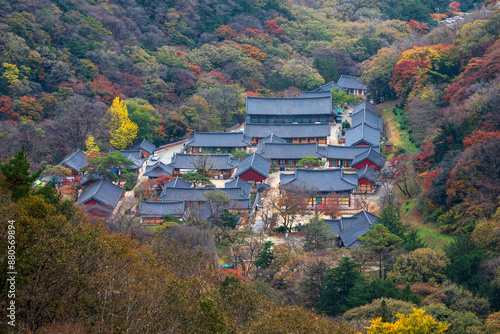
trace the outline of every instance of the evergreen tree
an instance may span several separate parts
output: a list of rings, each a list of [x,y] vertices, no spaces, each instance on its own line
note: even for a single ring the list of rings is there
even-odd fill
[[[324,219],[322,219],[316,214],[314,218],[311,219],[309,224],[306,225],[304,229],[305,233],[304,240],[304,251],[308,252],[312,252],[325,249],[329,247],[333,236],[329,231],[329,227],[324,221]]]
[[[0,163],[0,171],[5,177],[1,182],[11,191],[11,195],[14,200],[18,200],[27,197],[30,193],[34,181],[38,179],[43,170],[42,168],[32,174],[29,172],[30,164],[28,160],[28,157],[23,148],[22,150],[18,152],[15,156],[4,163]]]
[[[387,205],[389,206],[384,207],[382,211],[379,215],[377,219],[377,224],[383,224],[391,233],[396,235],[402,237],[405,232],[406,228],[399,219],[397,214],[392,205]]]
[[[473,291],[478,289],[480,284],[480,279],[477,274],[482,261],[486,258],[486,255],[482,249],[478,247],[470,235],[464,235],[454,239],[454,241],[444,247],[444,250],[450,262],[446,269],[446,275],[449,279],[458,284],[464,286],[468,289]]]
[[[318,310],[322,311],[330,315],[335,315],[347,311],[350,307],[348,303],[348,298],[351,291],[357,283],[364,281],[363,277],[359,270],[360,266],[357,262],[352,260],[347,257],[343,257],[338,266],[328,271],[327,275],[327,279],[324,290],[321,295]]]
[[[274,256],[272,248],[273,244],[271,241],[267,241],[264,245],[264,246],[261,252],[259,253],[255,262],[255,266],[259,268],[267,269],[270,265],[274,259]]]
[[[372,251],[379,256],[380,278],[382,278],[382,268],[383,252],[393,250],[401,240],[400,238],[389,231],[385,226],[381,224],[377,224],[368,231],[364,237],[359,237],[359,240],[363,241],[366,248]]]

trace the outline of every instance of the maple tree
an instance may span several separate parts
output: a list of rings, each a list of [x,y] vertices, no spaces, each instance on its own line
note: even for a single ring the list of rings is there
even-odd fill
[[[284,33],[279,26],[275,20],[267,20],[264,22],[264,26],[267,32],[268,32],[275,35],[280,36],[284,35]]]

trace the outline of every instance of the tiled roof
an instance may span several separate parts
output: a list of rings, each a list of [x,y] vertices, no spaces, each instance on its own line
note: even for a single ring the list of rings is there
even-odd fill
[[[87,165],[87,164],[86,160],[87,156],[84,152],[79,149],[77,151],[70,155],[65,158],[59,165],[63,165],[73,170],[78,171],[83,167]]]
[[[271,163],[270,161],[258,154],[254,152],[254,153],[241,160],[238,165],[235,175],[236,177],[246,172],[251,169],[263,176],[267,178],[269,174]]]
[[[267,143],[286,143],[286,140],[273,134],[270,135],[260,139],[257,148],[257,152],[261,152],[263,149],[263,145]]]
[[[365,168],[359,169],[357,171],[358,179],[365,178],[373,182],[374,182],[378,179],[380,172],[379,170],[373,169],[368,166],[363,167]]]
[[[353,107],[353,115],[365,109],[375,114],[378,114],[377,107],[367,101],[364,101],[358,104]]]
[[[150,177],[155,178],[159,177],[159,175],[172,175],[174,167],[167,165],[162,162],[158,160],[155,164],[146,166],[146,170],[144,174],[142,175]]]
[[[386,158],[376,151],[370,147],[367,151],[361,153],[354,158],[351,164],[351,166],[353,166],[367,159],[373,163],[381,168],[383,168],[386,161]]]
[[[372,226],[376,224],[377,217],[364,210],[351,217],[342,217],[339,219],[333,220],[325,219],[325,223],[330,226],[330,231],[340,236],[342,242],[346,248],[358,248],[361,244],[358,238],[365,235]]]
[[[301,159],[306,156],[312,156],[320,158],[323,158],[325,149],[324,147],[320,147],[317,143],[305,143],[301,144],[283,143],[267,143],[260,147],[262,149],[258,153],[264,157],[268,159]]]
[[[177,188],[188,188],[192,187],[192,183],[190,182],[188,182],[177,176],[172,180],[164,183],[164,187]]]
[[[337,88],[341,90],[343,90],[340,86],[336,85],[338,84],[336,83],[332,81],[333,82],[330,82],[317,88],[316,91],[319,90],[324,91],[328,91],[331,95],[331,90]]]
[[[166,215],[171,214],[175,216],[182,216],[184,209],[185,205],[183,201],[166,202],[160,201],[162,202],[156,201],[140,201],[138,209],[139,213],[142,217],[155,218],[160,218]]]
[[[354,146],[362,142],[363,142],[369,145],[376,146],[380,146],[380,131],[369,126],[365,124],[361,124],[356,127],[346,130],[345,135],[345,146]]]
[[[82,186],[90,182],[91,182],[103,179],[103,176],[101,175],[94,174],[91,179],[88,174],[87,174],[83,176],[80,182],[81,187]]]
[[[331,145],[326,146],[326,155],[325,153],[327,159],[346,160],[352,160],[358,155],[366,151],[368,151],[371,146],[347,146]],[[376,146],[371,148],[377,152],[380,152],[380,147]]]
[[[280,176],[280,183],[285,189],[291,186],[295,186],[301,189],[310,190],[320,192],[336,192],[349,191],[358,188],[358,179],[356,174],[344,173],[343,169],[296,169],[294,174],[287,174],[282,173]]]
[[[93,199],[100,203],[112,208],[116,206],[124,192],[122,188],[116,185],[105,179],[103,180],[97,181],[85,188],[83,190],[77,202],[83,204]]]
[[[337,83],[337,85],[344,89],[357,89],[366,90],[369,88],[365,85],[364,85],[359,77],[349,76],[345,75],[341,75]]]
[[[314,91],[303,91],[299,93],[301,95],[297,96],[303,98],[320,97],[332,97],[331,90],[316,90]]]
[[[352,115],[352,127],[355,127],[364,123],[365,124],[370,126],[375,129],[379,129],[380,132],[384,131],[383,130],[383,119],[370,111],[366,109],[364,109]]]
[[[209,155],[197,154],[176,154],[173,158],[171,163],[167,165],[177,169],[197,169],[197,167],[204,166],[208,169],[221,170],[225,170],[232,169],[236,168],[239,162],[239,159],[233,158],[228,154],[213,154]]]
[[[243,192],[243,193],[246,197],[250,197],[250,193],[252,188],[252,183],[246,182],[238,177],[234,179],[225,183],[225,189],[236,188],[241,188]]]
[[[139,143],[137,144],[133,147],[133,150],[141,149],[150,154],[154,153],[155,145],[144,139]]]
[[[189,137],[189,141],[186,146],[197,147],[246,147],[251,146],[251,138],[246,137],[242,132],[228,133],[219,133],[215,132],[209,133],[196,132],[191,136]]]
[[[138,159],[142,159],[142,152],[139,150],[123,150],[119,152],[126,157],[132,156],[133,158]]]
[[[251,208],[251,201],[250,197],[246,194],[243,188],[216,188],[212,187],[206,188],[178,188],[164,187],[159,199],[163,201],[175,201],[198,202],[202,202],[206,201],[204,193],[208,191],[214,191],[216,190],[225,192],[229,195],[230,199],[234,201],[230,206],[235,207]]]
[[[271,135],[272,134],[282,138],[311,138],[326,137],[330,136],[330,124],[326,123],[322,124],[261,124],[245,123],[245,133],[248,137],[255,138],[263,138]]]
[[[332,115],[332,100],[331,96],[320,97],[302,98],[298,97],[294,98],[278,98],[256,97],[246,96],[246,115],[281,115],[285,116],[300,115]]]
[[[132,155],[127,155],[129,156],[125,156],[128,160],[132,162],[131,170],[132,169],[140,169],[144,163],[144,160],[140,158],[136,158],[136,157]]]

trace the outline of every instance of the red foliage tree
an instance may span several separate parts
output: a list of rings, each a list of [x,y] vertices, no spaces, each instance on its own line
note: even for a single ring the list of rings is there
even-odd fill
[[[88,83],[89,88],[91,89],[93,93],[99,96],[100,100],[104,103],[109,106],[111,105],[115,97],[123,98],[121,92],[117,90],[109,80],[103,76],[100,75],[91,82]]]
[[[276,22],[275,20],[266,20],[264,24],[264,27],[266,31],[272,34],[279,36],[284,35],[284,33],[280,28]]]
[[[0,117],[12,122],[17,122],[21,115],[13,110],[13,102],[11,98],[5,95],[1,97],[0,98]]]
[[[407,96],[411,91],[414,85],[418,80],[422,68],[427,68],[429,64],[424,61],[418,61],[408,60],[397,64],[394,70],[393,77],[390,85],[396,92],[399,97]]]
[[[409,20],[408,25],[409,28],[418,35],[422,35],[429,31],[428,24],[426,23],[420,22],[413,20]]]
[[[33,120],[38,121],[41,119],[41,113],[43,109],[41,105],[37,102],[36,98],[24,96],[20,98],[21,102],[21,106],[19,108],[19,114],[23,117]]]
[[[341,208],[338,201],[338,197],[334,194],[326,198],[322,203],[318,205],[317,210],[319,212],[324,215],[330,216],[333,220],[340,216],[341,210]]]
[[[452,2],[451,4],[450,2],[449,9],[448,9],[451,13],[455,14],[459,12],[460,12],[460,4],[457,2]]]
[[[257,38],[261,37],[265,39],[268,43],[272,44],[273,42],[271,37],[267,34],[258,29],[250,28],[246,28],[244,32],[244,34],[248,36],[253,38]]]
[[[249,57],[259,61],[263,61],[265,58],[266,54],[259,49],[248,44],[241,44],[240,47],[247,55]]]
[[[444,94],[442,102],[445,106],[455,102],[464,100],[474,92],[469,88],[477,82],[489,82],[500,73],[500,40],[498,40],[487,49],[484,56],[470,59],[470,60],[465,69],[458,77],[455,83],[452,84]]]

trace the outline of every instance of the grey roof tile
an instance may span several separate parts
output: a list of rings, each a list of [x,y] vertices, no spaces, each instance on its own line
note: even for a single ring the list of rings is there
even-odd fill
[[[239,162],[239,159],[233,158],[228,154],[212,154],[208,155],[198,154],[176,154],[173,158],[171,163],[166,166],[170,166],[176,169],[198,169],[196,168],[204,165],[208,169],[221,170],[225,170],[232,169],[236,168]]]
[[[278,98],[256,97],[246,96],[246,115],[281,115],[285,116],[298,115],[332,115],[332,100],[331,96],[303,98],[298,97],[294,98]]]
[[[283,143],[266,143],[261,147],[261,151],[259,154],[268,159],[301,159],[306,156],[312,156],[320,158],[324,158],[324,148],[319,147],[317,143],[305,143],[301,144]]]
[[[236,188],[241,188],[245,197],[250,197],[250,193],[252,188],[252,183],[246,182],[238,177],[225,183],[225,189]]]
[[[255,138],[264,138],[273,134],[276,136],[283,138],[321,138],[330,136],[330,124],[326,123],[322,124],[261,124],[245,123],[245,133],[248,137]]]
[[[177,176],[172,180],[164,183],[164,187],[177,188],[188,188],[192,187],[192,183],[190,182],[188,182]]]
[[[364,101],[358,104],[353,107],[353,115],[365,109],[377,115],[378,115],[377,107],[367,101]]]
[[[374,147],[370,146],[347,146],[333,145],[329,145],[325,147],[326,151],[325,155],[327,159],[346,160],[352,160],[358,155],[366,151],[368,151],[370,147],[377,152],[380,152],[380,147],[378,146]]]
[[[307,91],[303,91],[299,93],[300,95],[296,97],[304,98],[321,97],[332,97],[331,90],[327,89],[329,90],[321,90]],[[323,87],[322,85],[320,88]]]
[[[185,205],[183,201],[163,202],[165,201],[140,201],[138,209],[140,216],[150,218],[160,218],[166,215],[171,214],[178,217],[182,216],[184,211]]]
[[[87,164],[86,160],[87,156],[84,152],[79,149],[73,153],[65,158],[59,165],[63,165],[73,170],[78,171],[82,168],[87,165]]]
[[[100,203],[112,208],[116,207],[124,191],[122,188],[116,185],[105,179],[94,182],[94,183],[85,188],[84,188],[77,202],[84,204],[93,199]]]
[[[251,138],[246,137],[243,132],[227,133],[223,133],[213,132],[209,133],[203,132],[196,132],[191,136],[190,135],[189,140],[186,146],[195,147],[246,147],[251,146]]]
[[[343,75],[342,74],[337,83],[337,85],[344,89],[358,89],[367,90],[368,88],[366,85],[365,86],[359,77],[358,77]]]
[[[160,161],[157,161],[155,164],[146,166],[146,170],[144,174],[143,175],[148,177],[155,178],[159,177],[159,175],[172,175],[173,173],[174,168],[171,166],[167,165]]]
[[[380,131],[369,126],[365,124],[361,124],[356,127],[346,130],[345,135],[345,146],[354,146],[359,144],[363,142],[369,145],[378,146],[380,145]]]
[[[367,159],[373,163],[381,168],[383,168],[386,161],[386,158],[379,153],[375,150],[370,147],[369,149],[357,155],[353,160],[351,164],[351,166],[353,166]]]
[[[375,129],[379,129],[380,132],[384,131],[383,130],[383,119],[370,111],[365,109],[364,109],[352,115],[352,127],[355,127],[364,123],[365,124],[370,126]]]
[[[206,200],[204,193],[208,191],[214,191],[216,190],[225,192],[229,195],[230,199],[234,201],[231,206],[234,207],[251,208],[251,201],[249,196],[246,196],[245,192],[242,187],[236,188],[216,188],[212,187],[204,188],[180,188],[164,187],[159,199],[163,201],[175,201],[198,202],[205,202]]]
[[[271,163],[270,161],[258,154],[254,152],[254,153],[241,160],[238,165],[235,175],[237,177],[251,169],[263,176],[267,178],[269,174]]]
[[[328,91],[331,95],[331,90],[337,88],[341,90],[345,90],[339,86],[333,81],[330,82],[317,88],[316,91],[319,90],[324,91]]]
[[[142,159],[142,152],[139,150],[123,150],[119,152],[126,157],[132,156],[133,158],[138,159]]]
[[[365,235],[372,226],[376,225],[377,216],[376,216],[364,210],[351,217],[342,217],[336,220],[330,220],[326,219],[324,222],[330,226],[330,231],[340,236],[343,243],[346,248],[355,248],[359,247],[360,243],[358,238]]]
[[[143,139],[140,143],[136,144],[133,148],[133,150],[141,149],[150,154],[153,154],[155,147],[156,146],[145,139]]]
[[[369,166],[365,166],[364,168],[360,169],[357,170],[358,179],[365,178],[373,182],[375,182],[378,178],[380,174],[380,171],[375,169],[370,168]]]
[[[358,187],[358,181],[357,174],[345,173],[342,169],[296,169],[294,174],[293,180],[289,175],[285,174],[280,174],[280,183],[283,188],[289,188],[292,186],[307,190],[321,192],[340,192],[353,190]]]

